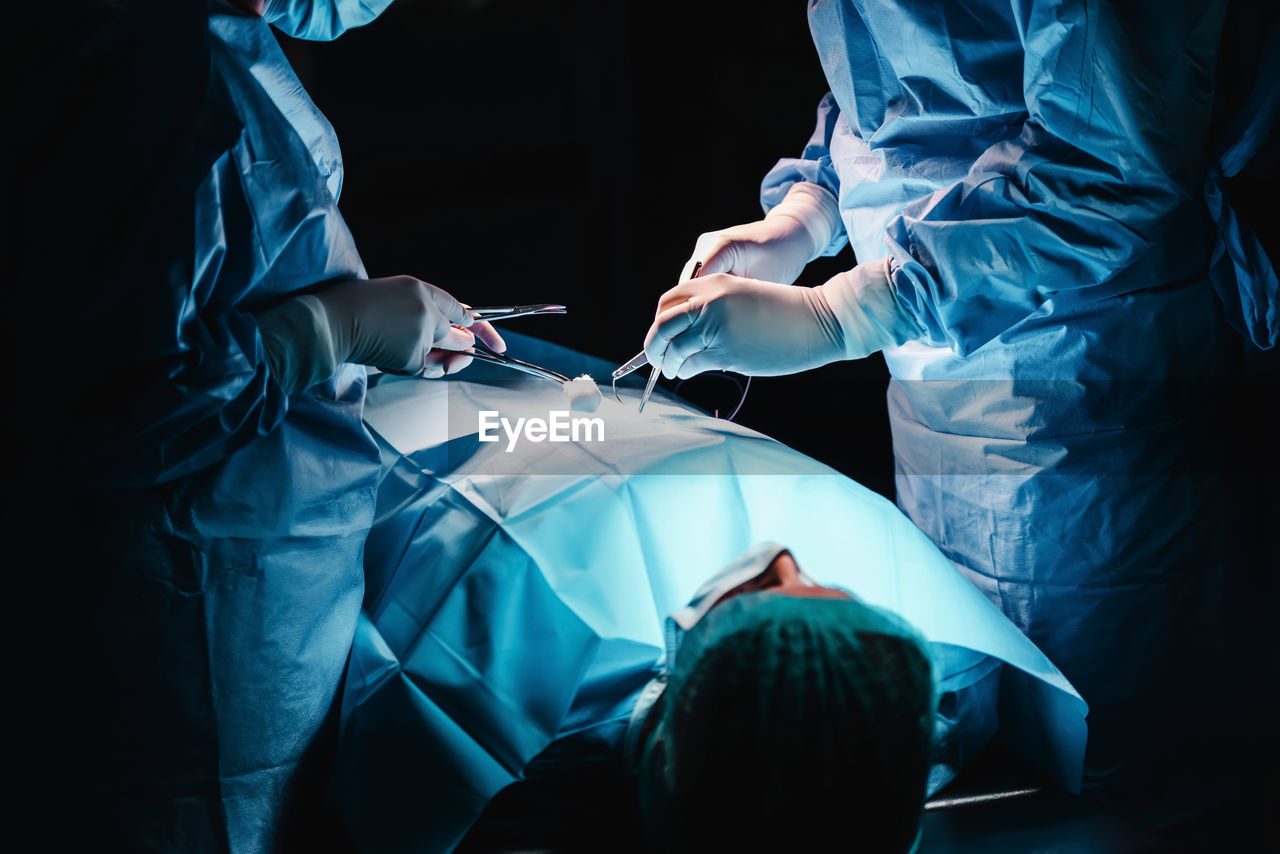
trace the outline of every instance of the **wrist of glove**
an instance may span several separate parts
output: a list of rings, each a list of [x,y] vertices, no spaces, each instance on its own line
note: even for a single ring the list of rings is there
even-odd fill
[[[680,276],[680,281],[689,280],[698,261],[702,263],[701,274],[728,273],[757,280],[790,284],[796,280],[807,264],[827,247],[840,222],[837,202],[832,194],[820,186],[803,182],[793,185],[786,197],[761,220],[701,235]]]
[[[302,295],[289,299],[277,306],[256,315],[269,372],[288,395],[331,377],[342,360],[337,358],[326,312],[320,301],[313,295]]]
[[[729,370],[759,377],[794,373],[844,359],[861,358],[886,347],[901,343],[918,333],[914,322],[898,304],[890,284],[886,260],[857,266],[816,288],[794,287],[718,273],[683,282],[661,297],[657,316],[646,338],[645,348],[649,363],[659,366],[666,378],[687,378],[709,370]]]
[[[843,359],[858,359],[889,347],[899,345],[919,335],[919,326],[897,299],[892,285],[888,258],[856,265],[853,269],[837,275],[814,289],[821,296],[839,325],[843,344]]]
[[[783,201],[766,213],[765,220],[789,219],[799,224],[809,237],[808,254],[804,260],[806,264],[824,252],[841,225],[837,198],[832,193],[819,185],[807,182],[799,182],[791,186]]]

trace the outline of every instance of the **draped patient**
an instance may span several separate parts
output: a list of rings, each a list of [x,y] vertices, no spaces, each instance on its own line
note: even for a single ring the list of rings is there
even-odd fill
[[[654,840],[669,848],[816,850],[834,816],[858,820],[872,850],[908,851],[917,835],[923,799],[937,792],[994,737],[1068,790],[1078,785],[1085,738],[1084,703],[1053,665],[887,500],[810,458],[748,429],[706,415],[661,392],[639,416],[634,400],[601,402],[604,438],[554,444],[477,442],[478,412],[541,418],[564,402],[553,383],[512,383],[507,371],[473,365],[466,377],[440,382],[393,380],[374,388],[364,415],[383,456],[377,517],[365,547],[366,596],[347,671],[337,786],[345,826],[363,851],[450,851],[466,838],[510,834],[497,843],[527,844],[529,821],[558,844],[621,844],[640,839],[640,812]],[[573,374],[607,375],[608,365],[553,345],[513,335],[507,340],[520,357]],[[630,809],[634,832],[601,816]]]

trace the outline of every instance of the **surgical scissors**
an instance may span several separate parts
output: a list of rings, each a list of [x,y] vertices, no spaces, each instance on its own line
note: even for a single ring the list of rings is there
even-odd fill
[[[554,304],[530,304],[528,305],[517,305],[495,306],[471,308],[466,310],[476,319],[491,322],[526,316],[549,314],[565,314],[567,310],[564,305]]]
[[[644,350],[618,368],[612,374],[612,385],[615,398],[622,402],[616,390],[617,381],[642,367],[648,360]],[[638,414],[641,414],[651,395],[660,372],[659,367],[653,366],[639,404]],[[702,261],[697,261],[689,278],[692,279],[697,277],[702,267]]]

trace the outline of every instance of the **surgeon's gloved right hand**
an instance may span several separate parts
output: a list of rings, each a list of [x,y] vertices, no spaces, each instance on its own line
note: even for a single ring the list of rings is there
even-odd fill
[[[887,259],[861,264],[815,288],[795,287],[716,273],[683,282],[660,298],[657,316],[645,339],[645,351],[650,363],[659,366],[666,378],[687,378],[709,370],[728,370],[752,376],[774,376],[799,372],[839,360],[862,358],[879,350],[902,343],[919,334],[919,327],[895,298],[890,282]]]
[[[840,223],[837,201],[829,191],[815,184],[800,182],[791,187],[786,197],[761,220],[701,235],[681,274],[681,281],[691,278],[695,263],[702,261],[701,275],[727,273],[768,282],[791,284],[798,278],[805,266],[826,248]]]
[[[439,376],[459,370],[471,361],[463,352],[474,344],[473,332],[455,327],[472,327],[473,316],[456,300],[442,289],[407,276],[379,279],[341,281],[312,294],[299,295],[257,315],[269,369],[288,394],[332,376],[338,365],[347,362],[370,365],[389,372]],[[476,324],[483,327],[481,337],[497,350],[506,347],[488,324]]]

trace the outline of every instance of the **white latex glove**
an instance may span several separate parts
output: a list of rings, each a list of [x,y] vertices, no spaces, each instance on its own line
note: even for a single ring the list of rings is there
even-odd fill
[[[680,281],[688,280],[698,260],[702,262],[701,275],[724,273],[770,282],[792,284],[807,264],[825,250],[840,223],[837,200],[829,191],[815,184],[800,182],[791,187],[786,197],[761,220],[703,234],[698,238],[692,255],[683,268]]]
[[[288,394],[332,376],[338,365],[347,362],[370,365],[388,372],[436,377],[463,369],[472,361],[466,350],[473,346],[476,336],[499,352],[506,345],[488,323],[476,323],[465,307],[442,289],[407,276],[379,279],[342,281],[313,294],[300,295],[257,315],[269,368]]]
[[[664,376],[686,378],[710,370],[729,370],[752,376],[773,376],[798,372],[843,359],[861,358],[889,346],[900,344],[918,334],[918,327],[893,296],[886,259],[859,265],[815,288],[787,286],[725,274],[714,274],[683,282],[660,298],[657,316],[647,335],[644,346],[649,363],[660,366]]]

